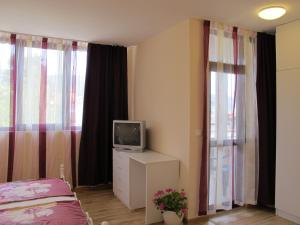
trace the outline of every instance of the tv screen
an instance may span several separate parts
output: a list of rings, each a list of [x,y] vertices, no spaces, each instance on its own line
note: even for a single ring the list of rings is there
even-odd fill
[[[114,144],[121,145],[137,146],[141,146],[141,128],[140,123],[124,123],[120,122],[122,123],[115,123],[114,126]]]

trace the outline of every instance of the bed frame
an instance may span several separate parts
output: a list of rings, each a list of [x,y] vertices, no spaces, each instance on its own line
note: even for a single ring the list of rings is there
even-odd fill
[[[69,182],[65,180],[64,164],[60,164],[60,178],[65,181],[68,185],[71,190],[71,186]],[[88,222],[89,225],[94,225],[93,221],[88,212],[85,212]],[[74,198],[79,201],[80,206],[81,206],[81,202],[77,197],[77,196],[76,192],[72,192],[74,193]],[[104,221],[100,224],[103,225],[111,225],[106,221]]]
[[[65,179],[64,164],[60,164],[60,178],[66,182],[70,189],[71,191],[72,189],[70,183],[67,181]],[[85,212],[87,219],[89,225],[94,225],[93,221],[88,212]],[[72,192],[74,193],[74,198],[78,201],[79,201],[80,206],[81,206],[81,202],[77,197],[77,196],[76,192]],[[101,223],[101,225],[108,225],[110,224],[106,222],[102,222],[104,223]]]

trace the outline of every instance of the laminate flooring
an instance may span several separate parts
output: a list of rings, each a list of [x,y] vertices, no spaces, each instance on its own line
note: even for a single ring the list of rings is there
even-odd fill
[[[115,197],[111,189],[98,187],[94,188],[90,188],[82,187],[75,190],[84,210],[88,212],[93,219],[95,225],[100,225],[102,221],[108,221],[112,225],[143,225],[145,213],[144,209],[140,209],[132,211],[130,210],[121,202]],[[194,225],[264,225],[295,225],[295,223],[290,222],[275,215],[274,212],[266,209],[248,208],[241,207],[230,211],[217,213],[217,215],[191,220],[187,224]],[[163,225],[163,223],[158,223],[155,225]]]

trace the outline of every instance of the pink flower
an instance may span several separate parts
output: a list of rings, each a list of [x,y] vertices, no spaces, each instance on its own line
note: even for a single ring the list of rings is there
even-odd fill
[[[164,191],[160,190],[158,191],[154,194],[154,198],[158,198],[165,194]]]
[[[167,193],[173,192],[173,189],[169,188],[165,190]]]
[[[161,210],[164,210],[165,206],[164,203],[161,203],[159,206],[160,211]]]
[[[164,194],[164,191],[160,190],[156,193],[159,197],[160,196]]]
[[[180,193],[181,197],[185,197],[186,195],[187,194],[183,191]]]
[[[187,215],[188,209],[187,208],[183,208],[182,210],[181,208],[181,212],[185,215]]]

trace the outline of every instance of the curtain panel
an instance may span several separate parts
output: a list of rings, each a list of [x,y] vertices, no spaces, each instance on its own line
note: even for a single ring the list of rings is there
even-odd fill
[[[209,152],[208,148],[209,144],[209,136],[208,132],[209,130],[208,117],[209,113],[208,108],[209,110],[208,99],[208,58],[209,44],[210,28],[210,21],[204,21],[203,26],[203,30],[204,34],[203,39],[203,45],[204,49],[203,54],[204,63],[203,74],[204,74],[203,101],[204,105],[203,110],[203,130],[202,137],[203,135],[202,148],[201,157],[200,180],[199,203],[199,207],[198,214],[199,216],[207,214],[208,206],[208,175],[209,177],[208,170],[208,158]]]
[[[94,44],[89,43],[88,48],[86,79],[84,99],[84,105],[82,129],[82,133],[80,146],[79,165],[79,185],[86,185],[91,186],[101,184],[107,184],[112,182],[112,121],[118,119],[128,119],[127,80],[127,47],[114,46]]]
[[[86,53],[87,44],[82,42],[69,41],[58,39],[16,34],[0,33],[0,150],[0,182],[24,179],[30,179],[59,176],[59,165],[64,162],[67,180],[76,185],[76,151],[78,147],[81,130],[84,83],[85,83]]]
[[[213,213],[219,210],[227,210],[231,209],[233,204],[256,204],[257,199],[258,167],[257,125],[256,80],[256,33],[229,26],[214,22],[210,22],[209,27],[208,67],[206,71],[207,81],[208,109],[207,123],[208,156],[203,158],[205,149],[202,148],[202,160],[201,173],[203,173],[203,164],[207,165],[208,187],[207,196],[208,194],[208,208],[206,213]],[[199,215],[204,215],[203,210],[199,209]],[[200,197],[201,195],[202,183],[200,183]],[[200,206],[203,198],[199,198]],[[203,162],[207,159],[207,163]]]
[[[258,109],[259,131],[259,177],[258,200],[258,205],[266,205],[270,206],[275,204],[275,186],[276,164],[276,51],[275,36],[270,34],[258,33],[257,40],[257,84],[256,84],[258,99]]]

